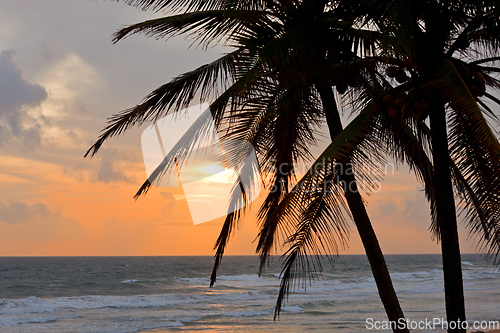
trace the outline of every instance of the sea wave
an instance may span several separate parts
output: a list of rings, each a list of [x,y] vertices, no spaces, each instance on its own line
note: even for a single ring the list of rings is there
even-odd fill
[[[4,299],[0,301],[0,327],[4,327],[0,331],[5,332],[5,327],[29,324],[42,324],[51,323],[73,319],[92,317],[97,313],[104,314],[115,318],[110,324],[116,321],[125,323],[133,318],[133,326],[140,330],[182,326],[188,322],[206,317],[220,316],[225,317],[247,317],[268,315],[272,313],[272,306],[270,306],[274,296],[254,291],[249,292],[227,293],[212,293],[184,295],[99,296],[67,297],[61,297],[53,299],[44,299],[33,297],[15,300],[8,300]],[[147,308],[159,308],[152,311]],[[120,313],[113,310],[120,309]],[[78,328],[72,331],[80,331]]]
[[[246,275],[226,276],[220,276],[217,278],[218,280],[229,281],[255,281],[263,279],[261,278],[255,274],[251,274],[250,275]]]
[[[73,297],[61,297],[53,299],[42,299],[34,296],[22,299],[14,300],[7,300],[3,299],[0,303],[0,315],[15,314],[31,314],[52,313],[60,309],[81,310],[112,308],[137,308],[160,307],[176,307],[185,305],[205,303],[210,304],[227,302],[232,303],[248,302],[269,299],[275,297],[267,294],[265,291],[246,291],[244,292],[211,292],[187,295],[180,294],[166,295],[150,295],[120,296],[102,296],[98,295]]]
[[[262,287],[279,287],[279,279],[272,275],[259,276],[255,274],[241,274],[243,275],[222,276],[218,276],[216,282],[216,286],[237,287],[249,288]],[[195,278],[191,278],[175,277],[174,280],[192,285],[204,287],[209,286],[210,282],[210,277]]]
[[[61,320],[67,320],[76,319],[82,317],[79,313],[74,315],[65,315],[55,316],[57,315],[43,316],[40,315],[36,316],[30,316],[29,318],[18,316],[3,317],[0,323],[0,327],[6,327],[19,325],[34,324],[43,324],[52,323]]]
[[[298,305],[294,305],[292,306],[285,306],[281,308],[283,311],[290,312],[299,312],[304,311],[304,309]]]

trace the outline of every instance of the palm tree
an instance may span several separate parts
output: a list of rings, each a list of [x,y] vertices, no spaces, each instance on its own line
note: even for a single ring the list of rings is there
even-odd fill
[[[490,75],[500,72],[498,68],[483,65],[500,59],[489,55],[498,53],[499,9],[494,1],[428,1],[420,2],[404,1],[369,1],[363,5],[374,6],[378,16],[368,17],[382,33],[382,60],[389,66],[387,74],[402,84],[385,95],[383,103],[397,125],[392,127],[395,133],[405,138],[398,143],[407,144],[412,141],[420,151],[412,150],[411,146],[399,146],[412,161],[413,165],[424,167],[418,171],[426,183],[427,194],[431,202],[433,222],[432,227],[441,242],[445,288],[447,318],[449,322],[466,321],[456,213],[455,209],[454,188],[466,209],[466,221],[470,231],[478,235],[483,247],[495,262],[500,250],[499,199],[500,146],[483,115],[483,111],[495,120],[496,116],[480,97],[486,97],[497,103],[500,101],[485,91],[487,85],[494,88],[500,87],[499,81]],[[431,166],[425,151],[426,141],[430,143]],[[428,117],[429,128],[424,121]],[[453,331],[465,332],[464,328]]]
[[[377,33],[353,28],[351,18],[340,20],[336,18],[333,5],[318,1],[296,3],[291,1],[241,2],[126,1],[144,9],[186,9],[185,13],[135,24],[118,32],[115,37],[117,41],[132,33],[143,32],[148,36],[165,37],[189,32],[205,47],[222,39],[234,46],[235,50],[214,62],[178,77],[151,93],[142,104],[112,117],[98,140],[86,154],[94,155],[107,138],[121,133],[134,125],[155,120],[190,103],[197,91],[201,91],[201,99],[207,99],[212,91],[214,81],[222,82],[225,90],[211,105],[211,111],[218,127],[227,130],[226,137],[243,138],[255,145],[261,165],[268,165],[271,176],[271,187],[279,190],[270,192],[259,212],[261,223],[258,248],[262,270],[277,239],[279,230],[292,230],[286,240],[290,247],[283,271],[283,279],[276,309],[277,315],[294,279],[301,276],[297,272],[305,264],[310,269],[308,254],[338,250],[336,238],[344,245],[347,238],[347,228],[342,211],[350,211],[366,250],[383,304],[390,320],[397,321],[403,317],[381,250],[369,219],[352,170],[358,163],[371,163],[366,155],[351,155],[355,147],[352,143],[366,133],[355,131],[356,125],[343,131],[332,86],[344,93],[347,83],[356,86],[361,85],[346,78],[346,73],[361,81],[365,79],[358,72],[364,65],[356,50],[361,44],[363,51],[370,51]],[[302,195],[295,195],[291,185],[296,172],[294,165],[298,160],[311,158],[308,148],[315,139],[314,132],[325,117],[333,144],[327,150],[328,160],[315,164],[317,170],[324,170],[310,179],[328,184],[328,191],[299,191]],[[244,207],[228,215],[216,245],[217,251],[212,283],[229,237]],[[374,122],[373,105],[362,116],[356,126],[365,127]],[[147,181],[136,196],[146,193],[152,182]],[[173,164],[173,160],[164,162],[158,175]],[[326,167],[333,165],[338,167],[328,171]],[[403,332],[407,329],[394,329]]]

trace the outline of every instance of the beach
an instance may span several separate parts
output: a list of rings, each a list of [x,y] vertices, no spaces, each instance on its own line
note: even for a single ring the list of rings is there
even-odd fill
[[[71,331],[86,333],[101,331],[112,333],[139,332],[250,332],[301,332],[308,330],[354,333],[371,331],[388,332],[384,330],[367,330],[367,324],[371,319],[380,321],[387,320],[365,255],[339,256],[333,267],[324,260],[322,274],[304,289],[299,285],[283,308],[278,322],[273,320],[274,310],[279,282],[280,266],[276,256],[261,278],[257,274],[259,262],[256,256],[225,256],[215,288],[208,288],[213,257],[92,257],[0,258],[0,329],[1,333],[30,332],[46,333]],[[413,321],[445,317],[442,273],[439,255],[387,255],[386,260],[406,318]],[[500,298],[500,273],[485,262],[482,255],[463,255],[463,271],[468,321],[491,321],[500,319],[500,311],[497,303]]]

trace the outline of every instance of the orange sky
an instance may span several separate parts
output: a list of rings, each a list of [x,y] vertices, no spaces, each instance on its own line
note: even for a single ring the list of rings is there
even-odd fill
[[[146,175],[139,162],[130,171],[132,177],[135,173],[136,182],[117,182],[112,184],[100,182],[89,182],[65,175],[60,166],[46,162],[37,162],[19,157],[5,156],[0,163],[0,184],[1,193],[27,192],[28,196],[27,205],[32,206],[42,203],[48,207],[50,216],[44,217],[42,213],[27,215],[32,219],[13,224],[0,221],[0,254],[6,256],[49,255],[211,255],[213,245],[220,229],[223,218],[193,226],[185,199],[176,200],[174,195],[182,194],[181,188],[152,188],[148,194],[136,202],[131,198],[140,185],[140,174]],[[439,247],[431,238],[428,230],[429,222],[427,205],[412,176],[398,170],[395,175],[387,177],[382,184],[382,190],[368,198],[368,209],[381,244],[385,253],[439,253]],[[257,233],[255,213],[262,198],[261,194],[230,243],[227,254],[253,254],[255,247],[253,240]],[[363,249],[353,226],[349,247],[342,254],[363,254]],[[473,243],[462,237],[462,252],[474,252]]]
[[[83,154],[94,141],[110,115],[139,103],[144,96],[173,77],[211,61],[229,49],[221,47],[204,50],[189,48],[191,42],[176,37],[165,43],[138,35],[112,46],[110,35],[122,26],[151,18],[154,14],[109,1],[57,2],[57,12],[46,2],[33,2],[27,7],[20,1],[9,1],[2,5],[0,16],[0,82],[6,82],[5,89],[0,91],[0,256],[151,255],[211,255],[223,219],[197,225],[192,224],[185,200],[174,198],[182,190],[169,188],[153,188],[147,196],[135,203],[132,198],[146,176],[142,160],[140,136],[145,127],[134,129],[118,139],[110,140],[94,159],[84,159]],[[428,206],[413,176],[403,170],[387,176],[381,192],[367,199],[369,213],[385,253],[439,253],[439,246],[430,238]],[[255,216],[261,196],[228,246],[227,254],[254,254],[257,231]],[[354,228],[349,246],[343,254],[362,254],[363,250]],[[474,252],[473,243],[462,234],[462,253]]]

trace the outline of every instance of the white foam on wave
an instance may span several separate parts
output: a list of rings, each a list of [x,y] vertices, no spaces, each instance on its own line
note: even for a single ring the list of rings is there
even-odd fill
[[[264,311],[250,310],[244,310],[242,311],[222,312],[217,315],[219,315],[227,317],[247,317],[260,316],[267,315],[271,314],[272,311],[268,310]]]
[[[334,293],[341,293],[346,296],[349,295],[356,297],[361,293],[367,293],[376,292],[376,285],[373,277],[360,276],[359,278],[352,278],[341,277],[334,275],[327,275],[325,279],[313,281],[306,289],[298,288],[294,290],[294,294],[305,295],[316,295]],[[419,270],[412,272],[405,272],[391,273],[396,289],[405,294],[419,294],[438,293],[443,291],[443,273],[442,269],[430,269],[426,270]],[[217,278],[217,285],[222,286],[240,287],[244,288],[276,290],[279,288],[278,273],[270,273],[262,277],[255,274],[228,276],[221,276]],[[464,270],[463,278],[472,282],[473,280],[494,279],[498,279],[498,272],[495,272],[491,269],[474,267],[474,269]],[[178,280],[185,281],[191,284],[198,284],[205,287],[209,282],[209,278],[179,278]],[[474,287],[474,283],[467,286]],[[232,298],[234,295],[224,297]]]
[[[304,309],[298,305],[294,305],[292,306],[285,306],[281,308],[283,311],[290,312],[299,312],[304,311]]]
[[[164,323],[149,324],[144,326],[144,329],[155,329],[164,328],[175,327],[179,327],[186,326],[180,321],[176,321],[178,320]],[[191,320],[184,320],[186,322]]]
[[[198,293],[187,295],[177,294],[155,295],[113,296],[102,296],[98,295],[92,296],[62,297],[45,300],[34,296],[22,299],[14,300],[8,300],[4,299],[0,301],[0,315],[11,315],[34,314],[52,313],[61,309],[73,311],[111,308],[138,309],[153,307],[174,307],[186,305],[199,304],[214,304],[222,302],[237,303],[245,302],[260,301],[274,298],[274,296],[266,293],[266,291],[256,291],[232,292],[223,293],[217,292]]]
[[[191,284],[202,285],[209,285],[210,281],[211,280],[207,277],[199,278],[186,278],[174,277],[174,280],[178,281],[187,282]]]
[[[217,281],[243,281],[241,282],[248,281],[260,281],[264,279],[255,274],[251,274],[250,275],[246,275],[224,276],[219,276],[217,277]],[[208,277],[203,277],[205,278],[175,278],[176,280],[185,281],[193,283],[202,283],[204,284],[209,282],[210,281]]]
[[[418,281],[427,280],[438,279],[442,279],[443,275],[443,271],[438,269],[429,269],[431,270],[421,271],[412,272],[396,273],[390,273],[391,277],[395,280],[402,280],[407,281],[412,280],[416,282]]]
[[[295,293],[306,294],[320,294],[325,293],[329,294],[335,292],[349,293],[354,291],[355,294],[364,293],[371,290],[375,290],[376,285],[373,278],[363,280],[359,281],[354,281],[346,282],[339,280],[331,280],[315,281],[309,286],[305,289],[295,291]]]
[[[47,301],[43,299],[32,296],[27,298],[15,300],[10,300],[3,299],[0,303],[0,314],[13,314],[36,313],[41,313],[54,312],[56,308],[54,304]]]
[[[474,267],[473,269],[469,268],[470,269],[464,269],[463,272],[463,279],[466,280],[484,280],[497,279],[500,277],[500,273],[497,269],[489,268],[480,268]]]
[[[83,316],[78,322],[86,320],[87,314],[109,310],[112,313],[123,313],[132,317],[136,315],[142,319],[131,324],[139,329],[153,329],[158,325],[165,325],[156,328],[180,326],[191,320],[185,316],[209,316],[216,315],[234,317],[244,317],[270,315],[276,300],[276,292],[279,287],[278,280],[271,272],[263,277],[253,274],[222,276],[218,277],[218,284],[224,286],[238,286],[243,288],[213,289],[208,288],[209,278],[192,278],[176,279],[185,282],[179,288],[179,294],[154,295],[61,297],[52,299],[41,299],[34,296],[16,300],[0,299],[1,326],[29,323],[45,323],[49,325],[53,321],[64,320],[68,315]],[[323,280],[313,282],[307,289],[297,289],[292,297],[294,303],[303,304],[310,301],[331,300],[333,295],[343,299],[360,299],[361,295],[376,295],[376,287],[373,278],[363,273],[363,275],[328,276]],[[442,270],[434,269],[418,271],[417,267],[416,272],[392,273],[397,291],[407,294],[423,294],[443,291]],[[464,269],[464,280],[480,279],[485,280],[483,284],[470,283],[466,285],[466,290],[486,290],[484,284],[498,281],[500,273],[490,268],[475,267],[471,269]],[[284,306],[282,310],[290,313],[304,311],[300,305]],[[192,291],[194,286],[201,281],[206,288],[193,293],[183,294],[184,290]],[[121,283],[136,283],[138,280],[128,279]],[[124,309],[117,312],[113,309]],[[154,317],[148,314],[154,312]]]
[[[5,317],[0,321],[0,327],[4,327],[20,325],[29,324],[45,324],[55,322],[59,320],[76,319],[82,317],[79,313],[71,316],[63,315],[59,316],[55,315],[45,316],[41,315],[35,316],[31,315],[28,317],[18,316],[20,315]]]
[[[44,313],[50,313],[62,308],[76,310],[111,308],[134,308],[157,307],[173,305],[183,302],[189,301],[187,296],[171,295],[152,295],[148,296],[91,296],[69,297],[63,297],[47,300],[42,299],[34,296],[23,299],[13,300],[3,300],[0,306],[0,314],[4,315],[8,314],[12,315],[21,314]]]
[[[227,281],[252,281],[261,280],[262,278],[255,274],[250,274],[252,275],[247,275],[227,276],[221,276],[217,278],[218,280]]]
[[[118,312],[112,311],[114,320],[109,322],[109,326],[105,326],[108,332],[129,332],[142,330],[184,326],[186,322],[202,319],[200,317],[217,315],[229,317],[247,317],[268,315],[272,312],[267,305],[264,309],[253,308],[274,300],[274,296],[258,291],[247,291],[249,292],[210,293],[183,295],[113,296],[97,296],[63,297],[52,299],[44,299],[33,297],[16,300],[0,300],[0,327],[9,327],[26,324],[36,324],[59,325],[57,321],[73,319],[64,324],[68,327],[73,327],[75,331],[79,331],[78,327],[90,327],[84,325],[95,325],[87,321],[97,313],[103,314],[106,309],[122,309]],[[124,319],[137,316],[136,321],[122,320],[117,313],[122,314]],[[241,304],[250,305],[251,309],[245,308],[234,310],[234,305],[240,308]],[[228,309],[230,311],[221,311],[221,306]],[[155,307],[163,307],[167,310],[160,309],[156,311]],[[194,318],[193,314],[202,315]],[[150,315],[152,310],[156,315]]]
[[[243,274],[245,275],[222,276],[218,276],[216,281],[216,285],[221,286],[252,288],[257,287],[278,287],[279,283],[278,279],[276,279],[274,275],[260,277],[256,274]],[[178,281],[186,282],[192,285],[207,286],[210,284],[210,280],[207,276],[206,278],[173,278]]]
[[[472,263],[465,261],[460,263],[465,266],[472,266],[473,268],[474,265]]]

